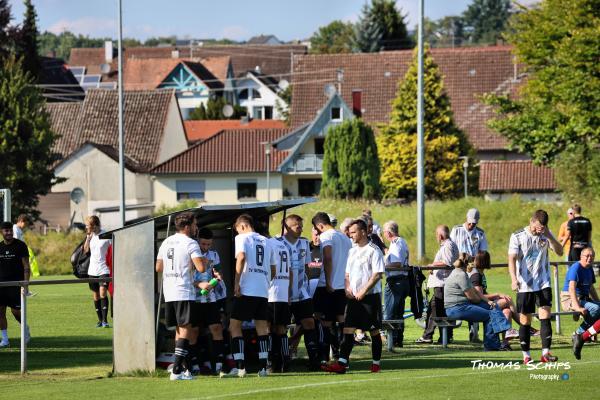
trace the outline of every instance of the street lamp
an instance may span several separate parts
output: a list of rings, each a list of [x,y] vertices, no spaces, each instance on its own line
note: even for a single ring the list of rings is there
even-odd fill
[[[270,202],[270,164],[271,146],[271,142],[266,141],[268,142],[261,142],[260,144],[266,146],[264,147],[265,155],[265,163],[266,174],[267,196],[267,202]]]
[[[458,158],[463,160],[463,165],[464,185],[464,197],[467,198],[468,196],[468,175],[469,157],[467,156],[459,156]]]

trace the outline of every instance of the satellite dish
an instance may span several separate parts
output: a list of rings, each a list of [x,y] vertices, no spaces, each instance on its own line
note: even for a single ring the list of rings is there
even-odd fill
[[[227,118],[228,118],[232,116],[234,112],[234,109],[231,105],[227,104],[223,106],[222,111],[223,115]]]
[[[111,68],[110,64],[105,63],[100,65],[100,69],[102,74],[106,74],[110,73],[111,69]]]
[[[337,91],[334,85],[330,83],[325,85],[324,92],[327,97],[327,98],[331,98],[335,95]]]
[[[75,204],[79,204],[84,198],[85,197],[85,193],[82,188],[76,187],[70,193],[70,198]]]
[[[279,81],[278,85],[281,90],[285,90],[289,87],[290,83],[285,79],[283,79]]]

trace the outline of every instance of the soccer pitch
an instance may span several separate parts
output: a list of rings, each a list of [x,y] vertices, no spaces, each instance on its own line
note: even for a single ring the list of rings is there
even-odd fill
[[[510,399],[518,396],[530,399],[571,396],[593,398],[600,369],[600,346],[593,344],[584,346],[582,360],[577,362],[571,354],[570,335],[577,325],[569,316],[562,319],[562,335],[554,335],[553,352],[562,364],[558,368],[529,370],[521,364],[521,353],[517,341],[511,342],[513,352],[483,352],[479,345],[468,344],[466,323],[455,332],[455,342],[447,350],[437,345],[416,345],[412,343],[422,332],[412,319],[407,320],[405,347],[392,354],[384,351],[381,374],[369,374],[370,350],[369,346],[356,346],[352,354],[350,370],[345,376],[306,372],[302,360],[296,362],[294,372],[258,378],[253,367],[249,367],[249,375],[242,379],[220,379],[216,377],[198,377],[193,381],[170,382],[162,370],[153,375],[111,376],[112,362],[112,329],[97,329],[90,293],[86,284],[81,285],[32,287],[38,294],[27,302],[32,338],[28,353],[30,373],[22,378],[19,373],[19,327],[9,314],[9,333],[12,347],[0,350],[0,395],[2,399],[23,398],[63,399],[67,398],[102,399],[128,398],[139,399],[167,398],[172,399],[223,399],[228,398],[295,399],[426,398],[466,398],[476,395],[491,399]],[[494,271],[488,274],[489,291],[509,293],[506,271]],[[540,351],[540,338],[532,338],[532,356],[538,360]],[[487,363],[496,363],[496,367],[478,369],[473,363],[477,360]],[[539,328],[539,322],[534,321],[534,326]]]

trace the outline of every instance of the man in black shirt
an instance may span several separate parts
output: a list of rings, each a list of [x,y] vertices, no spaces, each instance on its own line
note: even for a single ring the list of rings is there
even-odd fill
[[[577,204],[572,205],[573,214],[573,218],[567,222],[567,230],[568,236],[562,241],[565,242],[569,240],[571,244],[568,261],[572,261],[575,262],[580,260],[580,255],[583,249],[587,247],[591,247],[591,241],[592,225],[589,219],[586,218],[581,215],[581,206]]]
[[[0,244],[0,282],[15,281],[29,281],[30,277],[29,255],[27,246],[23,241],[13,238],[13,226],[11,222],[4,222],[0,224],[0,230],[4,240]],[[27,292],[27,287],[20,288],[18,287],[0,287],[0,329],[2,334],[2,338],[0,342],[0,347],[7,347],[9,344],[7,332],[6,307],[10,307],[15,318],[19,323],[21,322],[20,301],[20,296],[21,290]],[[29,330],[27,327],[26,332],[26,340],[29,341]]]

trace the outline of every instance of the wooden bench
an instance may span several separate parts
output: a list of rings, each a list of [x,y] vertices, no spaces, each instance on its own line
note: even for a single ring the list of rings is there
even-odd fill
[[[440,328],[442,332],[442,346],[447,349],[448,345],[448,337],[447,328],[457,328],[461,326],[463,320],[458,320],[446,317],[434,317],[433,319],[434,325]]]

